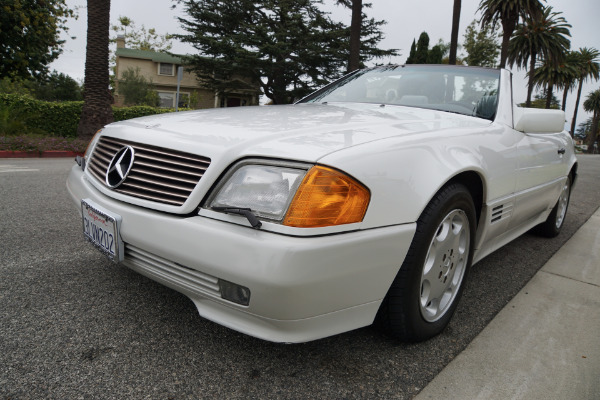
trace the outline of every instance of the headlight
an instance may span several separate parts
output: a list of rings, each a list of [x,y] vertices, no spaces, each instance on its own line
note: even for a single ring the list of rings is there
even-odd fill
[[[248,209],[259,218],[268,219],[288,226],[309,228],[355,223],[363,220],[370,198],[369,190],[354,179],[334,169],[321,166],[306,167],[294,164],[276,165],[259,165],[246,162],[240,165],[224,178],[224,184],[217,188],[216,195],[210,198],[207,204],[208,208],[223,209],[227,208]]]
[[[209,207],[249,208],[256,216],[277,221],[282,220],[293,196],[306,173],[306,169],[300,169],[283,166],[263,165],[242,165],[230,175],[215,197],[210,202]]]

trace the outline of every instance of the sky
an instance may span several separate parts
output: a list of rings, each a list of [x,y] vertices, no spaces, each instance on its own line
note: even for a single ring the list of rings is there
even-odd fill
[[[426,31],[430,38],[430,45],[437,43],[440,38],[446,42],[450,42],[451,23],[453,0],[362,0],[371,2],[373,7],[365,9],[367,16],[388,22],[382,29],[386,37],[380,44],[381,48],[399,48],[400,56],[377,60],[381,63],[393,63],[402,64],[406,61],[413,39],[418,38],[421,32]],[[138,27],[144,24],[146,28],[155,28],[159,34],[184,33],[176,20],[176,16],[184,16],[180,6],[172,10],[173,0],[145,0],[141,1],[123,0],[113,0],[111,6],[111,24],[116,24],[118,16],[126,16],[132,19]],[[600,25],[597,20],[600,13],[600,0],[547,0],[546,4],[552,6],[554,11],[562,12],[563,16],[571,26],[571,48],[575,50],[584,47],[600,49]],[[68,21],[69,33],[62,36],[66,41],[63,53],[50,67],[82,82],[84,77],[86,29],[87,29],[86,0],[66,0],[69,7],[78,9],[79,19]],[[462,44],[466,27],[474,20],[479,18],[477,11],[480,0],[462,0],[459,40]],[[513,68],[513,82],[515,101],[524,103],[526,96],[526,83],[524,71]],[[322,9],[331,13],[333,19],[350,23],[350,11],[340,6],[336,6],[334,0],[323,0]],[[588,81],[584,85],[577,120],[579,124],[592,116],[583,110],[582,104],[588,94],[592,91],[600,88],[600,81],[592,82]],[[566,112],[567,120],[566,126],[570,127],[571,120],[575,104],[576,90],[568,95]],[[172,52],[181,54],[194,52],[193,48],[188,45],[174,41]],[[562,99],[562,91],[555,94],[557,98]]]

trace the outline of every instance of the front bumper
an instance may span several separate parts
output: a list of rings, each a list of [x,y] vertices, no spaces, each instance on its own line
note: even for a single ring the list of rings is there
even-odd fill
[[[125,244],[125,265],[190,297],[203,317],[249,335],[276,342],[303,342],[336,334],[371,324],[380,305],[403,261],[414,234],[415,223],[324,236],[302,237],[287,236],[199,216],[181,216],[154,211],[112,199],[99,192],[89,182],[86,176],[76,164],[68,176],[67,187],[79,210],[81,199],[87,198],[122,217],[120,234]],[[219,278],[249,288],[251,293],[249,306],[239,305],[221,298],[216,283]]]

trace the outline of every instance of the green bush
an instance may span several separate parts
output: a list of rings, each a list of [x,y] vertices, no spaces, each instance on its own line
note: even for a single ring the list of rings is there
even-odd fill
[[[153,88],[152,81],[145,78],[141,73],[141,69],[139,67],[135,68],[130,67],[125,71],[123,72],[118,87],[118,94],[124,97],[124,103],[126,106],[139,105],[158,106],[160,102],[160,99],[157,92]]]
[[[158,108],[154,107],[141,105],[140,106],[120,107],[113,107],[113,112],[114,120],[117,121],[125,120],[145,116],[166,113],[175,111],[172,109]]]
[[[33,133],[35,129],[28,127],[27,122],[29,116],[14,107],[4,104],[0,104],[0,135],[13,136],[23,134]]]
[[[19,133],[39,133],[52,136],[67,137],[75,137],[83,104],[83,101],[49,102],[36,100],[24,95],[0,93],[0,135],[5,135]],[[114,121],[119,121],[139,117],[170,112],[174,109],[165,109],[146,106],[133,106],[131,107],[113,107]],[[23,131],[17,133],[14,129]],[[22,125],[15,121],[22,121]]]

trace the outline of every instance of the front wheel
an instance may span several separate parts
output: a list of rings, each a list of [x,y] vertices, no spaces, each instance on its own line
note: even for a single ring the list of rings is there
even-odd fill
[[[475,206],[468,190],[464,185],[456,183],[447,185],[429,203],[418,220],[416,232],[406,257],[378,312],[376,324],[394,337],[404,341],[420,341],[428,339],[440,333],[447,325],[457,306],[472,259],[476,222]]]

